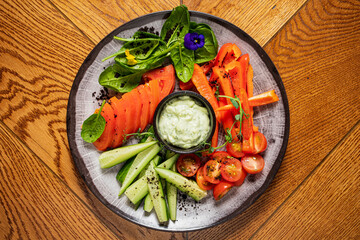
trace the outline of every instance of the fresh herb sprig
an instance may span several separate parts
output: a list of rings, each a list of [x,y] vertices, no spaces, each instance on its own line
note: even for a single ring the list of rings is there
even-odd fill
[[[105,104],[105,100],[104,100],[98,112],[93,114],[84,121],[82,127],[81,132],[81,136],[83,140],[89,143],[92,143],[96,141],[102,134],[105,128],[106,122],[105,118],[101,115],[101,112]]]
[[[231,132],[237,121],[238,123],[239,121],[239,128],[240,130],[238,134],[239,139],[241,139],[242,135],[241,131],[243,118],[244,116],[248,119],[250,117],[248,113],[247,115],[242,108],[240,99],[237,96],[233,97],[223,95],[219,95],[216,97],[230,99],[231,102],[233,106],[237,109],[239,109],[239,113],[234,116],[235,120],[230,129],[229,128],[225,129],[225,142],[220,146],[216,147],[212,147],[210,143],[205,142],[203,143],[205,150],[202,151],[208,151],[209,153],[213,153],[214,151],[223,147],[228,143],[230,143],[234,140],[232,136]]]

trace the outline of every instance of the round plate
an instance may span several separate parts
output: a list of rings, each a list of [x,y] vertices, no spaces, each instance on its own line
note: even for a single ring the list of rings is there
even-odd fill
[[[233,188],[226,196],[216,203],[210,190],[208,196],[198,203],[180,193],[178,202],[177,221],[169,221],[168,225],[164,226],[159,225],[155,212],[149,214],[144,212],[141,205],[137,211],[125,195],[118,197],[120,186],[115,177],[121,165],[116,166],[109,169],[101,169],[98,160],[100,154],[93,145],[83,141],[80,134],[83,121],[93,113],[95,109],[99,107],[94,95],[98,95],[102,88],[98,82],[99,75],[105,68],[113,63],[113,59],[101,62],[103,58],[117,51],[121,48],[122,42],[113,39],[114,35],[127,38],[132,36],[140,27],[154,27],[159,33],[163,24],[171,11],[164,11],[146,15],[133,20],[119,27],[103,39],[90,53],[79,70],[72,87],[69,98],[67,113],[67,131],[71,154],[80,174],[94,195],[99,198],[101,202],[114,212],[124,218],[142,226],[165,231],[188,231],[204,229],[224,222],[236,216],[250,206],[266,189],[274,177],[280,166],[285,153],[289,135],[289,109],[285,90],[279,74],[271,60],[262,48],[250,36],[234,25],[220,18],[200,12],[190,11],[190,20],[199,23],[205,23],[211,26],[216,36],[220,46],[228,42],[236,43],[243,53],[248,53],[250,57],[250,63],[253,67],[254,73],[254,95],[274,89],[280,100],[276,103],[254,108],[254,123],[266,137],[268,141],[268,148],[263,154],[265,161],[265,167],[262,172],[246,178],[242,186]]]

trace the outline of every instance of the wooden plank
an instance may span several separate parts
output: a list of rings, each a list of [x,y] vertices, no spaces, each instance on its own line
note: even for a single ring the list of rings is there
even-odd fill
[[[299,0],[289,1],[285,0],[255,1],[235,1],[213,0],[184,0],[183,3],[188,6],[189,10],[193,10],[208,13],[224,19],[234,24],[246,32],[262,46],[270,40],[289,20],[303,5],[307,0]],[[228,42],[232,42],[230,38]]]
[[[31,4],[21,1],[1,1],[0,6],[0,39],[1,43],[0,52],[0,71],[1,75],[0,84],[0,119],[63,181],[99,216],[118,236],[122,236],[127,239],[135,239],[148,238],[152,239],[183,238],[182,234],[173,234],[145,229],[127,221],[118,216],[105,207],[87,188],[78,174],[70,154],[66,133],[66,110],[69,93],[74,78],[82,62],[93,47],[93,43],[86,38],[47,1],[31,1]]]
[[[97,43],[108,34],[122,24],[140,16],[154,12],[166,10],[170,10],[179,5],[179,0],[173,0],[159,1],[143,0],[137,1],[133,0],[127,1],[94,1],[88,0],[79,2],[67,0],[51,0],[52,3],[62,12],[90,39],[95,43]]]
[[[357,79],[360,66],[360,47],[357,43],[360,38],[360,31],[358,27],[360,23],[360,7],[356,1],[349,1],[326,0],[322,1],[309,1],[300,11],[265,48],[281,75],[286,89],[289,101],[291,127],[288,148],[282,164],[273,182],[265,193],[244,213],[222,225],[202,231],[189,233],[189,239],[230,239],[249,238],[281,204],[357,122],[360,118],[360,83]]]
[[[360,239],[360,233],[359,231],[360,227],[360,190],[359,186],[360,176],[360,123],[354,129],[341,143],[320,165],[296,191],[266,223],[254,237],[254,239],[326,239]]]
[[[50,172],[48,168],[41,163],[38,158],[21,143],[18,138],[9,131],[1,121],[0,124],[0,206],[0,216],[1,220],[0,235],[0,239],[105,239],[118,239],[60,180],[57,176]]]

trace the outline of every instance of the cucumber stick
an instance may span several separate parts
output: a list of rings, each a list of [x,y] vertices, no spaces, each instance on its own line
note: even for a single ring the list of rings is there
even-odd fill
[[[99,158],[100,166],[102,168],[109,168],[127,160],[143,151],[157,143],[156,141],[150,141],[152,142],[141,143],[133,145],[126,146],[118,148],[108,151],[102,153]]]
[[[147,181],[145,176],[144,176],[140,178],[135,182],[129,186],[125,192],[125,194],[133,204],[135,204],[145,197],[148,193]],[[177,154],[158,165],[160,166],[157,167],[167,168],[171,168],[176,162],[179,156],[179,154]]]
[[[169,216],[172,221],[174,221],[176,220],[177,208],[177,188],[173,185],[170,182],[166,181],[166,191],[168,206],[169,212]],[[175,163],[171,168],[171,170],[175,172],[176,170],[176,168]]]
[[[207,191],[204,190],[199,187],[195,181],[188,179],[180,174],[164,168],[156,167],[155,169],[159,176],[163,178],[175,186],[181,191],[185,193],[194,199],[194,200],[198,201],[205,197],[207,195]]]
[[[131,166],[135,158],[134,157],[130,159],[120,168],[120,169],[117,175],[116,174],[116,179],[121,183],[123,183],[124,180],[127,174],[127,173]]]
[[[168,222],[168,218],[167,207],[164,194],[162,185],[159,177],[155,170],[155,165],[153,161],[151,161],[150,164],[149,168],[146,172],[147,184],[149,191],[150,196],[153,203],[153,206],[157,216],[160,223]]]
[[[128,186],[131,184],[138,175],[146,166],[157,154],[161,149],[159,145],[157,144],[156,144],[139,153],[136,157],[127,174],[122,184],[119,194],[119,196],[123,194]],[[146,144],[148,143],[143,143]]]
[[[148,193],[145,198],[144,203],[144,208],[143,206],[144,211],[148,212],[152,212],[151,211],[153,208],[153,204],[150,194]]]

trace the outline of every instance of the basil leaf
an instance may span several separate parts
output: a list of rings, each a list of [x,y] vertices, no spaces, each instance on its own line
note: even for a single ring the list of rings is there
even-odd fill
[[[185,47],[183,43],[182,44],[172,50],[170,56],[174,66],[177,76],[181,81],[185,83],[189,81],[193,75],[195,59],[194,58],[194,51],[193,51],[186,48]]]
[[[106,122],[105,118],[101,115],[101,112],[103,107],[105,103],[105,101],[103,101],[102,105],[98,113],[97,114],[93,114],[84,121],[82,126],[81,135],[81,136],[85,142],[91,143],[95,142],[102,134],[105,128]]]
[[[188,10],[186,6],[185,5],[181,5],[175,8],[174,8],[170,15],[165,22],[163,26],[161,31],[160,36],[162,40],[166,41],[168,46],[173,42],[178,40],[179,39],[183,39],[185,35],[189,32],[190,18]]]

